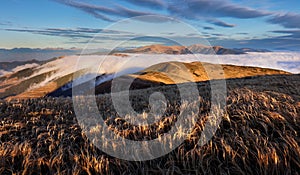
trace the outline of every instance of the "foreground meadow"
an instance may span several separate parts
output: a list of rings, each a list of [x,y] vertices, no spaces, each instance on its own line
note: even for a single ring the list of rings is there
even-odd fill
[[[204,146],[197,145],[198,139],[205,123],[210,104],[208,91],[203,90],[208,84],[199,83],[199,91],[201,95],[199,100],[201,111],[199,118],[192,132],[179,147],[163,157],[147,161],[127,161],[115,158],[106,154],[93,145],[83,132],[78,123],[73,107],[72,98],[53,98],[49,97],[36,99],[18,100],[9,102],[5,101],[0,101],[0,174],[299,174],[300,164],[300,98],[298,89],[299,85],[299,75],[280,75],[282,76],[256,77],[241,79],[231,79],[227,81],[228,94],[226,99],[227,103],[221,123],[214,137]],[[141,127],[132,125],[117,116],[111,106],[110,95],[98,95],[97,100],[99,109],[102,113],[107,124],[117,135],[133,140],[153,139],[169,130],[174,124],[180,103],[170,97],[166,114],[156,123],[148,127]],[[141,94],[145,95],[154,89],[132,91],[131,96],[133,107],[138,111],[147,110],[147,100],[141,98]],[[167,89],[175,88],[167,86],[155,89],[168,94]],[[168,95],[174,98],[174,93]]]

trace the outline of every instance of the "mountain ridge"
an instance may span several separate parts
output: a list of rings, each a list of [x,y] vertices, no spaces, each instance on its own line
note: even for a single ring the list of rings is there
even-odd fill
[[[246,51],[254,51],[255,49],[244,48],[238,49],[231,49],[225,48],[221,46],[209,46],[201,44],[195,44],[188,46],[183,46],[177,45],[169,46],[158,44],[153,44],[155,45],[150,45],[122,51],[114,51],[115,54],[115,52],[126,53],[137,53],[158,54],[176,54],[174,55],[183,54],[198,54],[196,53],[205,54],[215,54],[219,55],[230,54],[246,54]],[[260,50],[255,50],[258,52],[263,51],[267,51],[262,49]]]

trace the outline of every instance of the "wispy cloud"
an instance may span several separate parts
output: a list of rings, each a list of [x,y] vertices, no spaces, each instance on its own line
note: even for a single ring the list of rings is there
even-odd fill
[[[271,31],[271,32],[280,34],[284,34],[284,35],[280,37],[282,38],[288,38],[296,40],[298,40],[299,43],[300,37],[300,30],[274,30],[276,31]]]
[[[147,12],[146,12],[134,10],[121,6],[118,5],[116,9],[117,9],[117,13],[115,13],[116,16],[125,17],[132,17],[144,15],[152,15],[155,13]]]
[[[286,14],[280,13],[274,13],[274,14],[269,20],[268,18],[268,22],[275,24],[278,24],[284,26],[286,28],[299,28],[300,30],[300,14],[292,13],[284,13]]]
[[[111,22],[116,21],[116,19],[112,17],[132,17],[144,15],[150,15],[154,13],[140,11],[132,10],[122,6],[115,6],[115,8],[111,8],[103,6],[98,5],[94,5],[85,3],[67,0],[53,0],[55,1],[66,5],[72,7],[76,8],[93,16],[102,20]]]
[[[270,47],[270,48],[291,46],[300,48],[299,44],[300,36],[300,14],[296,13],[282,12],[268,10],[254,9],[241,4],[234,3],[228,0],[171,0],[125,0],[121,3],[117,3],[108,1],[96,4],[88,3],[98,1],[76,0],[51,0],[85,13],[95,18],[111,22],[126,18],[135,17],[143,15],[154,15],[141,18],[141,20],[145,20],[156,23],[161,22],[165,22],[167,16],[171,16],[191,23],[203,29],[203,37],[211,39],[219,39],[218,44],[222,45],[223,41],[227,47],[229,42],[236,43],[238,42],[245,43],[250,46]],[[29,33],[40,35],[68,38],[64,42],[85,43],[91,39],[95,38],[94,42],[107,42],[125,40],[138,36],[132,33],[128,33],[120,31],[90,28],[75,28],[71,29],[67,28],[26,28],[10,27],[11,23],[0,19],[0,30]],[[220,27],[231,29],[244,22],[238,23],[245,19],[255,19],[259,18],[260,22],[265,21],[265,25],[276,24],[282,26],[278,29],[285,29],[283,30],[275,30],[268,33],[262,33],[261,37],[255,37],[255,33],[248,32],[248,30],[242,31],[233,31],[233,36],[226,35]],[[163,42],[152,38],[140,38],[135,41],[141,42],[142,39],[153,42]],[[165,33],[163,34],[178,37],[177,33]],[[193,36],[183,36],[190,41]],[[264,25],[261,30],[265,30]],[[99,33],[103,33],[95,37]]]
[[[220,17],[247,18],[253,18],[265,16],[270,15],[270,13],[249,8],[238,5],[233,4],[227,1],[218,1],[196,0],[187,0],[182,3],[182,1],[171,1],[151,0],[147,1],[143,0],[125,0],[128,2],[139,6],[143,6],[151,9],[160,8],[165,8],[168,15],[176,16],[180,18],[188,19],[193,20],[197,19],[203,20],[212,24],[223,27],[234,27],[234,24],[229,24],[216,18]],[[160,13],[133,10],[119,5],[115,5],[114,8],[96,5],[89,4],[75,1],[67,0],[54,0],[54,1],[76,8],[89,14],[97,18],[107,21],[116,21],[115,17],[123,18],[139,16],[144,15],[154,15]]]
[[[220,20],[216,19],[210,19],[206,20],[206,21],[217,26],[225,27],[230,28],[235,27],[235,24],[230,24]]]
[[[206,0],[187,0],[183,2],[178,0],[169,4],[168,8],[169,14],[182,18],[192,20],[204,20],[209,23],[213,24],[217,26],[226,27],[234,27],[236,24],[230,24],[223,21],[218,18],[223,17],[228,17],[241,19],[245,19],[262,17],[270,15],[271,13],[266,11],[254,9],[235,4],[225,0],[224,1],[214,0],[210,1]]]
[[[223,1],[215,0],[210,1],[206,0],[185,0],[183,4],[182,1],[174,1],[177,3],[171,4],[170,3],[169,9],[172,14],[176,15],[180,15],[183,17],[189,16],[190,17],[204,16],[209,17],[230,17],[243,19],[250,18],[255,18],[270,15],[270,13],[265,11],[257,10],[248,7],[244,7],[240,5],[234,4],[228,1],[224,0]]]
[[[0,25],[5,26],[11,26],[12,24],[12,22],[8,21],[0,21]]]
[[[203,29],[208,30],[214,30],[214,28],[213,27],[205,26],[204,25]]]
[[[126,0],[126,2],[149,9],[149,11],[136,10],[130,9],[120,5],[113,5],[109,7],[104,5],[97,5],[71,0],[52,0],[66,5],[80,10],[100,19],[107,21],[115,21],[118,19],[138,16],[143,15],[168,15],[177,17],[181,19],[194,20],[202,20],[217,26],[226,27],[234,27],[236,24],[230,24],[219,19],[226,17],[241,19],[246,19],[263,17],[267,17],[267,22],[280,25],[286,28],[300,28],[299,18],[300,20],[300,14],[294,13],[281,13],[274,11],[269,11],[251,8],[249,7],[233,3],[227,0],[187,0],[183,1],[179,0],[168,1],[158,0]],[[157,9],[163,9],[163,11],[158,12]]]
[[[217,43],[220,45],[233,48],[236,47],[242,48],[243,47],[257,48],[258,49],[267,48],[273,50],[282,50],[299,51],[300,45],[299,38],[297,39],[290,37],[284,37],[280,36],[278,37],[264,38],[256,39],[252,38],[248,39],[242,39],[238,40],[232,39],[222,39],[218,38],[214,39],[209,39],[209,41],[213,43]]]
[[[88,39],[93,38],[99,33],[107,35],[106,38],[110,38],[108,39],[114,38],[114,34],[116,37],[117,38],[119,38],[131,35],[131,33],[123,31],[110,30],[104,29],[84,28],[67,29],[65,28],[55,28],[37,29],[13,29],[9,28],[3,30],[9,31],[20,32],[24,32],[36,34],[52,36],[57,36],[69,38],[75,39],[73,38],[83,38]],[[101,35],[101,36],[103,40],[104,35]]]
[[[102,13],[107,14],[111,14],[112,15],[116,13],[117,13],[116,10],[102,6],[98,6],[85,3],[72,1],[70,0],[52,0],[63,4],[64,4],[68,6],[76,8],[93,16],[100,19],[107,21],[114,21],[114,20],[105,15],[101,14]]]
[[[142,6],[150,8],[157,9],[157,8],[160,9],[164,8],[166,5],[166,3],[164,1],[160,0],[125,0],[130,3],[138,6]]]

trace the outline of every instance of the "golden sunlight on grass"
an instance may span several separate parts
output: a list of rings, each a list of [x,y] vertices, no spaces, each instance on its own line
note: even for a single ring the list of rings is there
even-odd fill
[[[227,100],[226,112],[214,137],[208,143],[201,147],[197,145],[198,139],[205,123],[209,105],[206,97],[199,98],[201,111],[198,121],[192,132],[180,146],[165,156],[152,160],[141,162],[134,162],[117,159],[106,154],[94,146],[81,131],[76,119],[70,98],[51,98],[33,99],[11,102],[2,101],[0,105],[1,118],[0,129],[0,174],[148,174],[262,174],[298,174],[300,167],[300,139],[299,135],[300,127],[300,110],[299,95],[292,92],[283,93],[283,89],[276,90],[272,87],[257,87],[247,85],[243,88],[236,88],[233,83],[229,81],[229,90]],[[114,111],[110,106],[111,101],[109,95],[102,95],[97,97],[99,109],[106,114],[104,118],[109,128],[115,132],[117,137],[124,137],[134,140],[144,140],[156,138],[170,129],[176,121],[178,102],[173,102],[168,108],[164,117],[152,125],[146,126],[135,126],[114,115]],[[98,126],[89,131],[95,133],[100,132],[102,126]],[[132,99],[136,98],[140,93],[133,93]],[[240,80],[232,80],[240,86]],[[181,137],[179,130],[175,137]],[[144,104],[138,103],[137,108]],[[136,92],[146,92],[140,89]],[[119,149],[118,145],[112,145]],[[170,142],[164,145],[169,146]]]

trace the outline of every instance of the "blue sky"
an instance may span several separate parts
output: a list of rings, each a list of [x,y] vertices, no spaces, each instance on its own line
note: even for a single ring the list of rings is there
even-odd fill
[[[208,40],[213,45],[222,45],[226,47],[248,47],[272,49],[281,49],[300,50],[300,0],[283,1],[271,0],[260,1],[240,0],[171,0],[125,0],[119,1],[99,0],[7,0],[1,2],[0,11],[1,11],[0,20],[0,48],[10,48],[21,47],[38,48],[55,47],[69,48],[73,47],[84,48],[94,35],[100,32],[104,32],[106,36],[101,38],[98,47],[108,47],[114,41],[126,40],[129,35],[135,35],[136,29],[142,27],[137,25],[129,29],[115,28],[108,30],[110,26],[120,20],[141,15],[161,15],[178,19],[192,26],[202,34],[201,36]],[[137,40],[131,43],[132,47],[137,46],[151,44],[157,41],[146,40],[148,41]],[[187,45],[197,43],[197,39],[189,37],[179,36]],[[161,31],[161,27],[155,27],[151,28],[151,24],[147,27],[157,33]],[[176,26],[169,24],[161,26],[172,31]],[[178,33],[179,30],[172,34],[174,38],[179,38]]]

